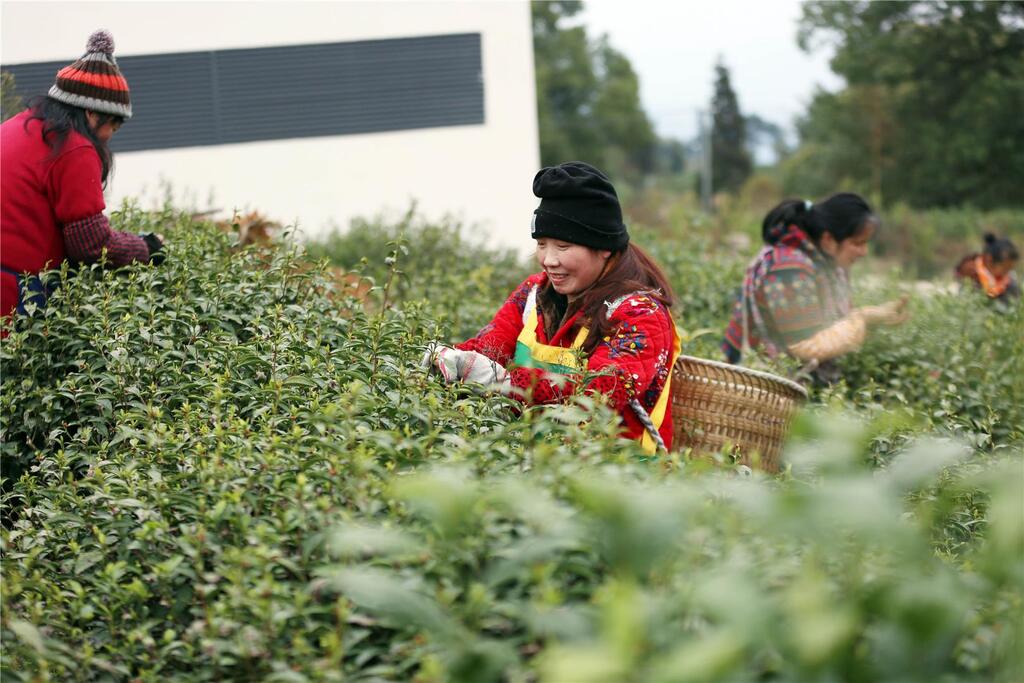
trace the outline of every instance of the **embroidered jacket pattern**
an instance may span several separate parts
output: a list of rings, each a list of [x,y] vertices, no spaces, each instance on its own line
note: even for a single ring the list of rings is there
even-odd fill
[[[601,340],[587,359],[587,373],[604,373],[589,381],[584,388],[585,393],[601,393],[608,396],[611,406],[622,416],[623,436],[638,439],[644,434],[644,428],[627,404],[635,398],[649,414],[670,377],[669,361],[674,341],[673,324],[666,308],[655,299],[643,293],[634,293],[615,303],[610,316],[611,332]],[[518,337],[523,328],[523,313],[530,293],[536,285],[539,291],[548,285],[547,274],[541,273],[529,277],[515,289],[491,321],[473,338],[455,347],[478,352],[509,368],[511,384],[525,395],[523,401],[532,404],[556,403],[573,394],[582,378],[578,376],[554,376],[539,368],[518,367],[512,364]],[[571,318],[548,340],[542,314],[538,311],[536,332],[539,342],[570,349],[582,322],[577,315]],[[669,410],[658,431],[669,449],[672,442],[672,422]]]

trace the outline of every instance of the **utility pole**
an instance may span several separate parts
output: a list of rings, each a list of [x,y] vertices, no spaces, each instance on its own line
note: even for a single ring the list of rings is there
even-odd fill
[[[708,111],[697,109],[697,116],[701,142],[702,158],[701,183],[701,199],[704,210],[709,213],[713,212],[712,193],[712,163],[711,130],[713,120]]]

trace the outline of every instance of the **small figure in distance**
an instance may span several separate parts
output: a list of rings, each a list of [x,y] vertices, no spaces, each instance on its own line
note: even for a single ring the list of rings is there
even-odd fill
[[[1020,297],[1020,288],[1013,271],[1019,260],[1019,253],[1015,245],[1007,238],[1000,238],[992,233],[985,233],[984,238],[984,246],[982,252],[966,255],[955,268],[955,277],[963,284],[969,283],[982,291],[991,299],[1004,304]]]

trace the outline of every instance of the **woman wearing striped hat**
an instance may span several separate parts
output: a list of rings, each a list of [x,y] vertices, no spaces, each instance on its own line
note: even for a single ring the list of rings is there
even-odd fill
[[[159,261],[163,238],[155,234],[138,235],[112,230],[104,213],[103,191],[113,165],[108,143],[121,124],[132,116],[129,89],[113,55],[114,43],[108,31],[97,31],[88,38],[86,53],[77,61],[61,69],[47,95],[31,99],[29,108],[0,125],[0,177],[3,191],[0,197],[0,267],[0,317],[5,318],[16,311],[26,313],[25,303],[44,304],[47,292],[36,275],[44,269],[58,267],[64,259],[86,263],[99,262],[105,253],[107,265],[121,266],[136,262]]]

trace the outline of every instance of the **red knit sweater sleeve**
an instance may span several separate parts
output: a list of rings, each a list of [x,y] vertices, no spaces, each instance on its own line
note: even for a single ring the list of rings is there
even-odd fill
[[[481,329],[475,337],[455,346],[458,349],[479,352],[506,367],[514,356],[517,339],[523,327],[522,316],[531,288],[542,279],[543,275],[533,275],[520,284],[507,299],[491,321]]]
[[[88,263],[98,261],[106,249],[109,265],[122,266],[136,261],[145,262],[149,257],[149,250],[144,240],[137,235],[112,230],[106,217],[102,212],[105,207],[102,186],[102,166],[96,151],[88,144],[73,146],[69,143],[68,148],[54,162],[49,172],[48,191],[56,219],[61,228],[66,254],[71,260]]]
[[[652,410],[669,376],[674,333],[671,320],[665,307],[645,294],[634,294],[617,307],[611,318],[611,333],[600,342],[588,360],[587,373],[602,375],[589,381],[584,393],[602,393],[609,397],[610,405],[623,417],[625,436],[636,437],[644,430],[627,403],[635,397],[648,412]],[[513,368],[510,373],[513,386],[523,390],[525,395],[524,401],[534,404],[558,402],[574,392],[581,377],[553,377],[542,370],[530,368]]]
[[[66,254],[69,259],[86,263],[99,261],[105,249],[107,253],[108,264],[114,266],[122,266],[135,262],[146,262],[150,255],[148,246],[142,237],[134,234],[112,230],[105,215],[100,213],[83,219],[66,223],[61,226]]]

